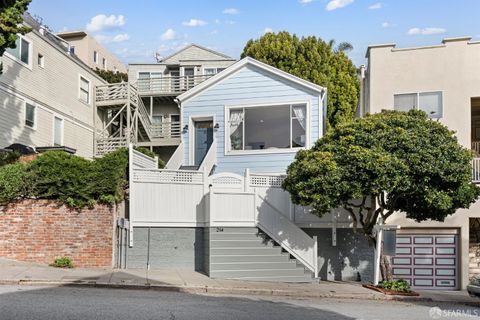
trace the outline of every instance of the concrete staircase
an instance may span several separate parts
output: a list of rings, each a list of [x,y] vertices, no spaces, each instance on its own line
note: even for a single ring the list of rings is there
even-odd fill
[[[209,235],[209,277],[216,278],[245,280],[256,281],[291,282],[298,282],[302,283],[315,281],[311,272],[306,269],[279,246],[257,228],[211,228]]]

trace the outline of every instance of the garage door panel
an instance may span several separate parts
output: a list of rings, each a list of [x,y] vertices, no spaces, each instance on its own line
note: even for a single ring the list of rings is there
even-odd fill
[[[413,288],[422,289],[429,289],[452,290],[457,289],[458,283],[458,260],[457,256],[458,248],[458,242],[457,235],[441,234],[422,234],[417,231],[415,234],[401,234],[397,236],[397,255],[392,258],[392,270],[394,278],[399,279],[403,279],[410,283]]]

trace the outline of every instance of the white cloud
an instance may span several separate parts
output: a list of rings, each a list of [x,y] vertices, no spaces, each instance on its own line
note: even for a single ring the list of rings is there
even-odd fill
[[[219,19],[215,19],[214,21],[216,24],[220,24],[221,22]]]
[[[171,29],[166,30],[161,36],[161,40],[167,41],[168,40],[172,40],[176,38],[176,34],[174,30],[170,28]]]
[[[327,12],[328,11],[332,11],[337,9],[342,8],[354,2],[354,0],[333,0],[329,1],[326,7]]]
[[[375,3],[369,6],[368,9],[373,10],[381,9],[382,7],[382,3],[378,2],[379,3]]]
[[[396,25],[397,24],[393,24],[388,22],[384,22],[381,24],[382,28],[386,28],[395,27]]]
[[[185,26],[193,27],[204,26],[208,24],[207,22],[199,19],[191,19],[188,21],[184,21],[182,24]]]
[[[234,8],[227,8],[225,9],[224,9],[222,13],[224,14],[235,15],[240,13],[240,11],[238,9]]]
[[[408,34],[411,35],[428,35],[441,34],[446,33],[447,30],[443,28],[436,27],[420,28],[415,27],[408,30]]]
[[[299,3],[303,4],[307,4],[312,2],[314,0],[299,0]]]
[[[118,43],[126,41],[130,39],[130,36],[126,33],[121,33],[123,34],[118,34],[114,36],[102,35],[97,35],[94,37],[98,42],[103,43]]]
[[[265,33],[269,33],[273,32],[273,29],[268,27],[263,30],[264,35]]]
[[[94,16],[86,26],[86,30],[90,32],[94,32],[118,28],[125,25],[125,19],[123,15],[112,15],[108,16],[104,14],[100,14],[95,16]]]

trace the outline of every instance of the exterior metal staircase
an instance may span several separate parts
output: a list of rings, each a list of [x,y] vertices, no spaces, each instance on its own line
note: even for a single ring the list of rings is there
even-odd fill
[[[288,253],[283,250],[280,246],[257,228],[237,227],[229,227],[227,228],[211,228],[209,235],[209,275],[213,278],[235,279],[242,280],[259,281],[307,283],[316,281],[312,272],[308,270]]]

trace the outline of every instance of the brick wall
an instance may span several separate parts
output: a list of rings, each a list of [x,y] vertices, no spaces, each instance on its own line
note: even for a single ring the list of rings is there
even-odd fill
[[[49,264],[56,258],[64,256],[70,257],[76,267],[111,267],[113,254],[114,226],[116,219],[116,209],[103,205],[98,205],[93,209],[73,210],[50,201],[44,200],[24,200],[12,203],[0,209],[0,257],[22,261]]]

